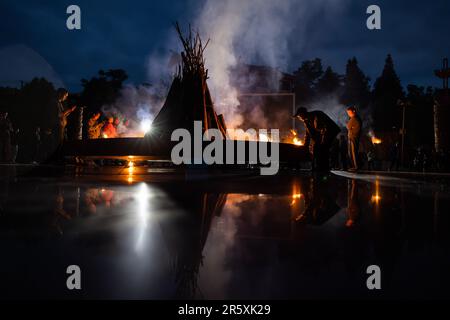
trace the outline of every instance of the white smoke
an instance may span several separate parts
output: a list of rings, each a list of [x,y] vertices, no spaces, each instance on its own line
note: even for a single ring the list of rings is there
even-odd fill
[[[317,0],[313,1],[301,0],[206,0],[199,14],[199,28],[203,36],[210,39],[210,44],[205,52],[206,64],[211,77],[208,83],[218,112],[223,113],[228,127],[237,128],[242,124],[243,118],[239,110],[238,89],[233,86],[230,75],[231,70],[241,61],[245,63],[260,64],[283,70],[288,70],[290,58],[290,46],[294,43],[297,53],[309,40],[306,28],[313,18],[320,17],[321,21],[313,21],[319,26],[335,14],[348,1],[344,0]],[[276,83],[280,79],[271,79]]]
[[[322,111],[325,113],[335,122],[341,127],[346,127],[346,123],[348,122],[348,116],[346,112],[346,106],[345,106],[339,102],[339,97],[336,95],[330,95],[323,98],[310,104],[312,105],[309,111],[318,110]]]

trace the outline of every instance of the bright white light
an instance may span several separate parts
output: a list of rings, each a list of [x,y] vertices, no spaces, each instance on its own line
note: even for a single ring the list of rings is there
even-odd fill
[[[135,247],[135,251],[140,254],[144,248],[147,230],[149,214],[149,200],[151,195],[148,186],[143,182],[139,187],[139,189],[135,195],[135,198],[137,202],[137,223],[138,221],[137,228],[137,237]]]
[[[144,119],[143,121],[142,119],[140,126],[141,130],[145,133],[148,133],[151,129],[151,121],[148,119]]]

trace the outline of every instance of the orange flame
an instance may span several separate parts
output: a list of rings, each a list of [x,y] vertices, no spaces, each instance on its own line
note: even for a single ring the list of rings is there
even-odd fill
[[[374,136],[372,137],[371,138],[371,142],[374,144],[381,144],[382,142],[382,140]]]
[[[292,144],[299,146],[303,146],[304,144],[302,140],[301,140],[297,137],[297,133],[296,130],[292,129],[290,130],[292,135],[293,135],[293,137],[291,141]]]

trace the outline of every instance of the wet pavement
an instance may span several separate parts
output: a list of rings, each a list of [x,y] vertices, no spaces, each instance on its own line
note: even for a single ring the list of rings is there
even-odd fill
[[[0,166],[0,278],[0,298],[167,299],[180,298],[219,299],[392,298],[450,298],[450,183],[448,178],[393,177],[386,175],[334,173],[327,176],[313,176],[309,173],[289,171],[272,177],[262,177],[250,172],[208,172],[196,169],[183,171],[170,169],[126,168],[76,168]],[[66,288],[66,267],[78,264],[82,273],[82,290],[71,291]],[[366,288],[367,266],[376,264],[381,267],[381,290],[371,291]]]

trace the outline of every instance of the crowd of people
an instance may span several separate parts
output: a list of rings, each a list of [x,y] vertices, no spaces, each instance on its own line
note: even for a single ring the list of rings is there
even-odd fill
[[[304,145],[308,148],[311,155],[312,171],[328,171],[332,169],[356,172],[361,169],[371,171],[375,170],[388,171],[410,170],[415,171],[444,171],[448,156],[442,152],[437,152],[423,146],[402,149],[399,140],[394,137],[383,145],[370,142],[371,139],[366,139],[364,146],[360,147],[362,139],[366,137],[363,133],[363,122],[357,111],[356,107],[351,106],[347,108],[348,121],[345,132],[329,117],[323,111],[309,111],[301,106],[293,116],[303,123],[305,128],[305,138]]]
[[[35,127],[32,131],[31,139],[26,139],[26,145],[31,146],[31,150],[28,150],[29,155],[28,160],[34,163],[42,162],[59,150],[62,144],[67,138],[66,128],[68,122],[67,118],[77,107],[65,108],[65,102],[68,97],[68,92],[64,89],[57,90],[56,105],[56,110],[58,123],[56,128],[48,128],[41,132],[41,127]],[[21,131],[18,124],[13,124],[10,119],[7,111],[0,111],[0,163],[16,163],[18,156],[21,151],[20,145]]]
[[[79,117],[69,117],[77,110],[77,106],[69,106],[69,93],[65,88],[61,88],[56,91],[56,96],[54,100],[55,110],[56,125],[52,127],[46,127],[41,130],[41,127],[29,128],[27,133],[21,132],[19,125],[13,123],[5,110],[0,110],[0,163],[15,163],[18,159],[18,154],[21,153],[20,161],[36,163],[51,162],[57,162],[62,161],[62,147],[63,143],[71,138],[82,136],[78,133],[72,135],[69,126],[82,127],[83,124],[73,125],[75,122],[83,120]],[[122,120],[117,116],[112,116],[104,117],[103,121],[101,112],[95,112],[88,117],[85,126],[86,138],[90,139],[109,138],[114,138],[119,137],[121,132],[127,130],[129,123],[127,119]]]

